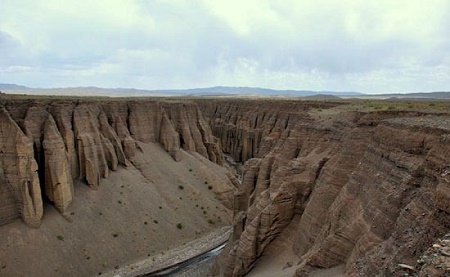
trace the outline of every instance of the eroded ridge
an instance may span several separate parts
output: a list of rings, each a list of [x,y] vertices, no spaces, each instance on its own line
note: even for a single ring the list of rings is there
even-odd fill
[[[64,212],[73,200],[73,180],[78,179],[82,180],[95,190],[99,186],[100,178],[107,178],[111,170],[116,171],[119,165],[126,167],[140,148],[139,143],[158,142],[176,160],[180,159],[180,149],[196,152],[215,163],[223,164],[222,156],[218,145],[196,104],[189,101],[174,101],[150,100],[128,101],[123,99],[98,101],[94,100],[4,100],[0,101],[0,179],[2,184],[0,188],[0,226],[20,218],[31,227],[39,227],[43,213],[43,197],[48,198],[60,212]]]
[[[450,230],[450,132],[449,128],[450,118],[449,113],[429,114],[411,111],[352,111],[339,108],[339,103],[327,103],[284,101],[273,102],[255,101],[198,101],[209,121],[214,134],[221,140],[224,151],[231,154],[238,160],[245,161],[242,186],[235,196],[234,219],[234,231],[228,246],[228,252],[222,256],[214,273],[229,276],[242,276],[251,270],[268,245],[279,235],[294,217],[300,217],[293,246],[297,258],[295,264],[298,276],[307,276],[313,269],[328,268],[344,264],[346,275],[368,276],[375,274],[403,274],[405,269],[398,264],[415,266],[419,257],[434,241]]]

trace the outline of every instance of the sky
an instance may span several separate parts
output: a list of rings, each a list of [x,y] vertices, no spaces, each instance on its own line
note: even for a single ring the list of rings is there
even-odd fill
[[[200,0],[0,0],[0,83],[12,83],[34,87],[56,87],[95,86],[112,88],[175,89],[221,86],[248,86],[281,89],[348,91],[371,93],[434,91],[450,91],[450,0]]]

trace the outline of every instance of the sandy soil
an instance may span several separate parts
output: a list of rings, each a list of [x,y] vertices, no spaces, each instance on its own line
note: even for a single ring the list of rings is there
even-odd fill
[[[128,168],[119,168],[117,172],[112,172],[108,178],[102,180],[100,187],[96,192],[80,182],[75,183],[75,199],[64,216],[56,211],[50,203],[46,204],[43,222],[39,229],[29,228],[19,221],[0,227],[0,276],[87,276],[100,275],[121,268],[148,257],[165,253],[168,250],[187,243],[224,226],[230,225],[231,212],[217,200],[217,195],[231,189],[224,169],[211,163],[196,153],[189,153],[182,151],[182,161],[176,162],[157,144],[142,144],[143,153],[139,153]]]
[[[249,277],[271,277],[275,276],[284,277],[289,277],[294,276],[297,268],[298,258],[293,252],[293,248],[295,233],[300,217],[295,217],[291,222],[283,231],[265,250],[263,256],[257,260],[255,266],[246,276]]]
[[[283,232],[266,248],[262,257],[257,260],[255,266],[245,277],[271,277],[275,276],[280,277],[290,277],[295,276],[296,271],[299,266],[298,263],[299,259],[293,251],[294,240],[300,217],[293,217],[293,219]],[[338,266],[328,269],[318,270],[311,273],[310,276],[315,277],[344,277],[344,266]]]

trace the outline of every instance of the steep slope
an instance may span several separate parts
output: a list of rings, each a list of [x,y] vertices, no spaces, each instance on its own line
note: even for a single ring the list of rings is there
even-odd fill
[[[73,187],[72,180],[83,180],[93,189],[97,189],[102,178],[107,178],[111,170],[116,171],[119,165],[129,166],[129,161],[140,150],[136,142],[151,143],[160,143],[163,147],[176,161],[180,161],[180,149],[196,152],[215,163],[222,164],[222,157],[218,146],[195,104],[187,102],[141,101],[106,101],[18,100],[2,99],[0,115],[0,147],[4,150],[0,152],[2,189],[0,207],[0,227],[19,217],[30,226],[38,227],[42,216],[42,197],[50,200],[59,211],[64,212],[73,200]]]
[[[166,253],[171,249],[200,238],[217,229],[230,224],[231,215],[229,209],[217,198],[233,192],[227,180],[226,170],[195,153],[180,150],[181,161],[175,162],[158,144],[150,143],[144,144],[139,143],[142,149],[130,161],[128,168],[120,167],[116,171],[112,171],[107,179],[101,179],[97,190],[93,190],[78,180],[74,181],[74,199],[63,215],[48,202],[44,202],[44,215],[39,229],[30,228],[18,220],[0,228],[0,276],[95,276],[127,267],[138,261]]]
[[[108,272],[112,274],[140,260],[158,256],[174,247],[178,247],[224,226],[230,225],[231,211],[235,187],[229,180],[227,170],[219,165],[223,162],[220,148],[194,102],[181,100],[134,100],[56,99],[46,98],[31,100],[10,99],[2,98],[0,102],[0,243],[0,276],[91,276]]]
[[[450,117],[448,113],[427,114],[411,111],[348,111],[337,103],[328,102],[262,101],[199,101],[199,105],[210,123],[214,134],[221,139],[224,151],[229,153],[239,160],[245,161],[242,185],[235,197],[234,218],[234,232],[228,246],[228,250],[219,261],[214,273],[229,276],[241,276],[250,271],[271,242],[279,236],[294,217],[300,217],[294,238],[293,252],[298,256],[290,266],[296,267],[297,276],[305,276],[315,269],[334,267],[345,263],[345,274],[367,276],[377,272],[382,275],[403,274],[404,269],[397,264],[416,265],[418,258],[435,239],[444,235],[450,228],[449,192],[450,156]]]

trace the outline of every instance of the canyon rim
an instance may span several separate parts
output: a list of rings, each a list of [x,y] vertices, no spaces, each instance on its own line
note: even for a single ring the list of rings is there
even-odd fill
[[[0,100],[0,275],[84,276],[113,275],[138,261],[157,257],[194,240],[200,239],[225,226],[232,226],[232,231],[225,248],[208,273],[212,276],[313,276],[327,269],[338,269],[344,276],[445,276],[450,271],[450,103],[445,101],[322,100],[214,97],[206,98],[88,98],[4,96]],[[227,163],[224,153],[243,166],[239,177]]]

